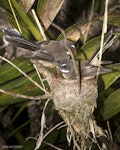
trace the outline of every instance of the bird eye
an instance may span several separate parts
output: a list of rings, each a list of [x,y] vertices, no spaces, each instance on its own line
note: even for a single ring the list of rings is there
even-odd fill
[[[71,45],[72,48],[75,48],[75,45]]]
[[[73,50],[75,49],[75,45],[72,44],[70,47],[72,51]]]

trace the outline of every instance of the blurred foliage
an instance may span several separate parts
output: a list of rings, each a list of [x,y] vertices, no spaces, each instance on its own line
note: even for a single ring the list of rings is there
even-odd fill
[[[45,32],[48,38],[54,37],[52,38],[59,40],[64,36],[56,29],[51,25],[51,21],[53,21],[64,29],[67,38],[75,42],[82,41],[82,46],[80,46],[80,52],[76,58],[79,59],[89,59],[92,55],[98,46],[100,41],[100,36],[101,26],[101,22],[98,27],[99,20],[103,20],[104,6],[104,0],[96,0],[94,7],[94,16],[92,20],[92,24],[89,32],[87,41],[83,43],[85,36],[86,30],[88,23],[88,18],[91,10],[91,1],[81,1],[77,0],[74,2],[73,0],[69,1],[57,0],[38,0],[33,2],[32,0],[25,0],[26,3],[22,0],[18,2],[17,0],[11,0],[12,6],[19,23],[19,27],[17,26],[16,21],[14,17],[8,0],[0,0],[0,5],[1,9],[0,13],[4,12],[7,15],[0,14],[1,18],[0,25],[5,27],[9,25],[18,29],[21,28],[23,36],[30,40],[37,41],[43,39],[33,16],[30,9],[34,9],[37,14],[41,24],[45,28]],[[29,117],[28,108],[29,99],[16,98],[6,94],[0,93],[0,117],[1,115],[0,124],[1,127],[0,132],[1,136],[3,137],[8,145],[22,145],[21,150],[30,150],[34,149],[36,141],[32,139],[27,141],[24,139],[31,136],[30,129],[31,124],[35,121],[40,119],[45,102],[40,100],[38,107],[39,107],[38,111],[35,109],[37,115],[32,118]],[[111,73],[100,76],[98,81],[99,89],[99,94],[98,101],[100,101],[100,105],[98,102],[98,108],[95,113],[96,115],[96,119],[100,125],[106,128],[106,121],[110,121],[111,130],[113,137],[113,142],[114,140],[120,145],[120,119],[119,115],[120,111],[120,83],[119,79],[120,75],[120,63],[105,66],[114,70]],[[44,93],[19,72],[9,64],[4,62],[5,63],[1,63],[0,72],[0,89],[8,90],[9,91],[26,95],[31,96],[43,95]],[[66,138],[65,133],[67,129],[63,128],[61,130],[56,130],[46,137],[45,141],[64,149],[68,147],[70,148],[66,143]],[[34,80],[41,84],[38,77],[36,72],[29,59],[22,58],[16,58],[11,61],[15,64]],[[110,14],[108,18],[108,24],[113,26],[120,27],[120,10],[117,9],[118,1],[109,1],[109,8]],[[52,111],[53,105],[51,101],[48,106],[46,115],[47,117],[46,121],[48,126],[45,133],[57,123],[61,121],[56,111]],[[48,149],[51,147],[43,142],[41,149]],[[40,124],[39,124],[37,128],[39,133]],[[93,150],[96,149],[96,145],[93,145]],[[112,61],[116,63],[116,57]],[[47,88],[49,88],[46,82],[45,84]],[[115,33],[119,35],[119,32]],[[32,115],[35,112],[31,112]],[[5,17],[7,18],[5,21]],[[115,53],[115,46],[114,51]]]

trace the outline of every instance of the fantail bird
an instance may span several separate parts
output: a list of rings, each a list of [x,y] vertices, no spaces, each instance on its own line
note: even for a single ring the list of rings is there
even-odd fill
[[[36,42],[32,42],[26,39],[15,29],[10,29],[4,28],[3,31],[4,33],[3,40],[6,46],[10,46],[9,45],[16,47],[20,47],[29,50],[24,56],[33,59],[38,59],[40,63],[42,63],[43,66],[51,67],[55,67],[60,70],[64,78],[71,79],[75,79],[77,75],[76,74],[73,63],[73,61],[69,52],[65,45],[65,40],[55,41],[56,40],[51,40],[39,42],[35,43]],[[98,54],[95,54],[98,52],[94,52],[96,53],[87,61],[81,61],[81,69],[80,67],[81,75],[82,79],[89,78],[96,76],[97,72],[97,66],[93,65],[93,60],[97,60],[95,59],[98,58]],[[76,50],[74,43],[68,40],[67,39],[66,43],[69,49],[73,52]],[[106,73],[111,71],[110,69],[106,69],[102,67],[101,68],[99,74],[101,74]],[[79,66],[78,63],[78,61],[76,61],[77,67]],[[111,34],[110,37],[112,36]],[[108,43],[107,41],[106,43]]]

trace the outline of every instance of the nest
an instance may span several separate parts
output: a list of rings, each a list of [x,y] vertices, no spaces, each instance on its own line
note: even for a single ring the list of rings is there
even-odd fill
[[[39,64],[36,60],[32,62],[35,64],[40,72],[46,77],[51,90],[51,93],[52,97],[55,107],[66,123],[68,127],[67,132],[67,138],[69,143],[73,140],[75,147],[78,147],[77,149],[84,149],[79,147],[85,147],[84,146],[86,145],[85,142],[88,137],[89,137],[90,129],[90,125],[89,123],[92,117],[92,115],[94,108],[96,104],[96,100],[98,95],[97,86],[97,82],[95,78],[96,77],[92,78],[83,80],[81,80],[81,85],[77,79],[75,80],[69,80],[62,78],[61,74],[60,73],[54,74],[51,73],[47,70],[40,64]]]

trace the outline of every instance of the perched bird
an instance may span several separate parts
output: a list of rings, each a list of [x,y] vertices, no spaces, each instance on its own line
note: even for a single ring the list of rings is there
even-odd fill
[[[71,79],[75,79],[77,78],[75,77],[80,75],[76,75],[75,68],[71,55],[68,49],[69,48],[73,54],[75,50],[76,52],[76,48],[74,44],[74,43],[68,40],[67,40],[65,44],[65,40],[56,41],[54,40],[50,40],[34,43],[36,42],[32,42],[26,39],[15,29],[10,29],[4,28],[3,31],[4,33],[3,40],[6,46],[10,46],[9,45],[16,47],[20,47],[29,50],[24,56],[33,59],[38,59],[40,63],[42,63],[43,66],[51,67],[55,67],[60,70],[64,78]],[[80,66],[80,68],[80,72],[81,76],[84,80],[86,78],[90,78],[97,75],[97,70],[98,66],[93,64],[93,60],[99,59],[98,58],[98,54],[96,51],[95,54],[87,61],[81,61],[80,65],[79,64],[77,60],[76,63],[76,64],[78,71]],[[106,69],[102,67],[101,66],[99,74],[110,72],[110,69]],[[108,43],[109,39],[107,38],[106,44]],[[110,38],[112,35],[109,35]],[[105,47],[104,50],[106,49]],[[67,48],[66,46],[67,44]]]
[[[24,48],[28,50],[28,51],[25,55],[25,57],[31,58],[36,60],[32,62],[34,63],[35,61],[38,70],[45,76],[50,87],[51,91],[52,98],[55,106],[55,109],[58,110],[64,120],[68,126],[68,139],[72,139],[71,138],[74,133],[75,140],[79,138],[80,143],[77,144],[85,143],[85,140],[88,138],[89,134],[92,130],[89,129],[91,129],[91,125],[90,121],[93,119],[92,115],[93,109],[96,105],[96,100],[98,96],[98,90],[97,81],[95,77],[97,74],[98,69],[97,62],[99,58],[99,48],[98,48],[93,56],[87,61],[83,61],[75,60],[76,66],[79,71],[76,75],[75,65],[68,49],[67,48],[67,47],[73,52],[73,54],[76,49],[74,43],[68,40],[67,39],[66,44],[64,40],[58,41],[51,40],[49,41],[44,41],[36,43],[31,42],[27,40],[17,31],[13,29],[4,29],[4,34],[3,39],[6,46],[12,45],[10,46],[12,46]],[[63,78],[58,78],[51,75],[47,78],[49,74],[49,72],[45,70],[45,75],[43,69],[45,68],[43,68],[38,64],[40,63],[44,66],[56,67],[57,70],[62,73]],[[112,71],[109,69],[107,69],[101,66],[100,69],[99,74],[106,73]],[[79,81],[77,77],[81,77]],[[104,47],[103,50],[104,50],[108,47]],[[108,43],[107,41],[106,44]]]

